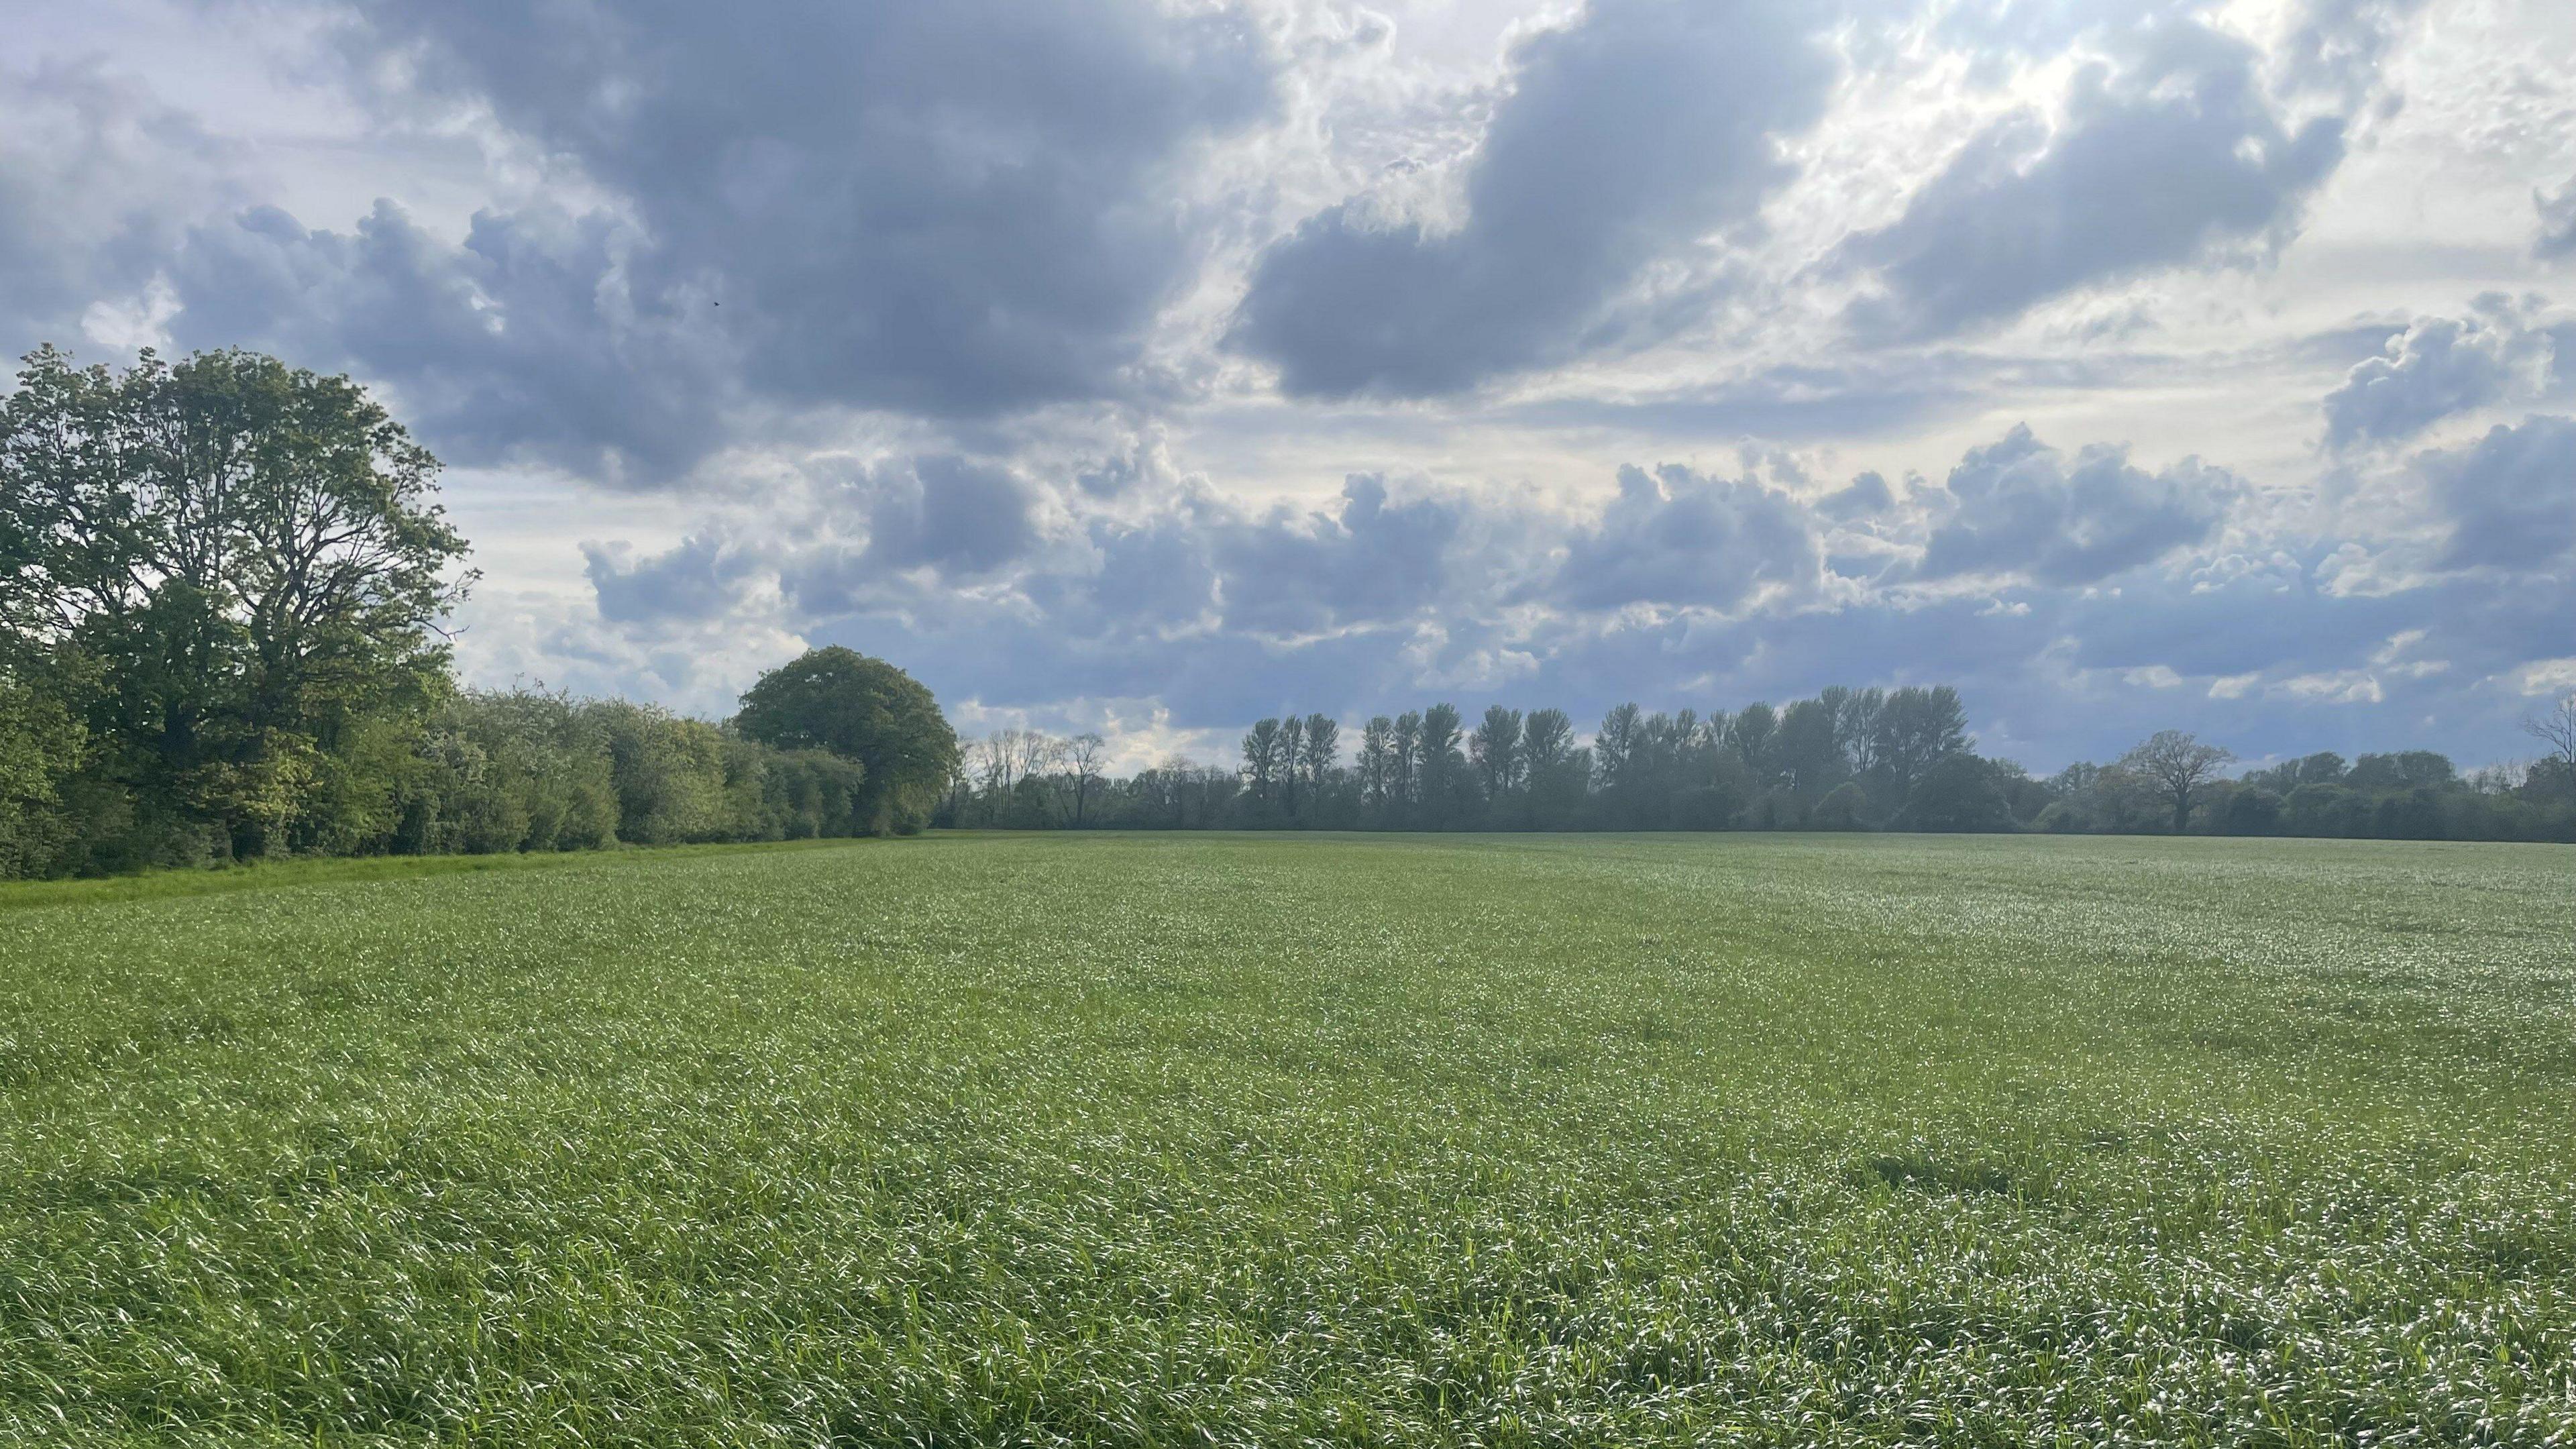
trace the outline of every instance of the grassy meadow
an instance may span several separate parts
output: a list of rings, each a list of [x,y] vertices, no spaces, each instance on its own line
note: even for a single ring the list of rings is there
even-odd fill
[[[0,889],[0,1442],[80,1444],[2576,1444],[2576,851],[2544,846],[2030,837],[1134,837],[1062,834],[568,857],[510,869],[300,867],[113,886]]]

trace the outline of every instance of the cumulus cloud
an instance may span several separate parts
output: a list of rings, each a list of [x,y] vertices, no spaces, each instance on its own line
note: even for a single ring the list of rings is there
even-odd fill
[[[1811,519],[1793,499],[1754,480],[1706,477],[1675,464],[1651,472],[1631,465],[1620,470],[1618,491],[1594,523],[1569,535],[1564,560],[1546,589],[1547,598],[1576,610],[1609,610],[1633,603],[1727,609],[1745,601],[1766,584],[1794,588],[1813,584],[1821,568]]]
[[[691,536],[662,554],[636,559],[627,544],[584,543],[585,575],[593,586],[600,616],[613,622],[630,623],[665,619],[700,620],[730,614],[740,601],[746,583],[760,566],[757,554],[729,546],[727,539],[711,532]]]
[[[401,0],[360,9],[346,43],[369,62],[396,55],[431,97],[488,105],[501,124],[580,168],[632,210],[644,233],[626,266],[639,308],[720,310],[752,386],[778,397],[971,416],[1115,391],[1149,320],[1187,273],[1196,244],[1171,191],[1172,169],[1193,144],[1249,123],[1271,106],[1272,62],[1255,26],[1234,11],[1173,12],[1143,0],[1099,0],[1035,7],[995,0],[920,5],[692,4],[674,0],[470,4]]]
[[[2243,485],[2230,473],[2190,459],[2152,475],[2130,464],[2124,448],[2095,444],[2070,459],[2039,442],[2024,424],[1996,443],[1971,450],[1945,482],[1946,517],[1930,533],[1913,576],[1925,580],[1992,575],[2021,576],[2051,587],[2096,583],[2210,538]]]
[[[632,233],[608,217],[545,211],[477,215],[461,248],[432,237],[395,203],[381,201],[348,232],[310,230],[276,207],[258,207],[191,229],[166,269],[182,307],[172,329],[187,345],[257,345],[316,368],[350,370],[393,386],[412,425],[453,463],[535,461],[607,481],[662,482],[721,444],[734,358],[720,329],[695,315],[637,306],[624,264]]]
[[[1845,247],[1848,260],[1875,270],[1886,291],[1854,306],[1853,320],[1866,334],[1924,338],[2009,319],[2038,303],[2081,287],[2198,260],[2226,246],[2276,241],[2295,228],[2303,202],[2343,159],[2346,127],[2338,115],[2318,116],[2291,130],[2261,81],[2262,51],[2194,20],[2163,20],[2121,37],[2117,54],[2079,69],[2055,126],[2029,110],[2004,118],[1973,137],[1890,226],[1856,236]]]
[[[2469,318],[2421,318],[2387,342],[2381,354],[2352,367],[2344,383],[2324,398],[2328,446],[2336,448],[2408,438],[2446,417],[2498,403],[2512,393],[2534,391],[2548,384],[2561,331],[2532,325],[2525,310],[2500,297],[2486,297]]]
[[[1230,627],[1272,634],[1310,633],[1351,623],[1401,618],[1441,599],[1447,587],[1449,550],[1458,541],[1469,505],[1457,497],[1419,496],[1391,503],[1386,480],[1380,475],[1354,475],[1345,481],[1340,509],[1333,515],[1277,510],[1262,519],[1223,529],[1213,551],[1222,581],[1224,622]]]
[[[2429,481],[2449,528],[2439,560],[2446,568],[2537,568],[2564,561],[2576,544],[2576,419],[2543,415],[2511,427],[2498,425],[2471,447],[2421,457],[2415,465]],[[2573,608],[2576,602],[2561,578],[2558,595]]]
[[[1499,105],[1465,178],[1466,217],[1454,231],[1371,220],[1362,202],[1346,202],[1310,218],[1258,260],[1231,332],[1231,345],[1276,365],[1290,394],[1418,396],[1454,392],[1494,376],[1570,356],[1613,329],[1608,310],[1648,264],[1722,227],[1745,221],[1791,173],[1777,142],[1821,116],[1836,66],[1813,32],[1826,15],[1793,0],[1710,7],[1683,0],[1597,0],[1570,25],[1528,38],[1513,56],[1511,93]]]
[[[146,292],[195,207],[214,203],[225,193],[219,178],[226,149],[186,116],[158,103],[138,85],[109,75],[94,61],[75,64],[42,63],[30,72],[0,71],[0,233],[0,343],[11,357],[44,341],[75,348],[87,337],[119,348],[156,340]],[[145,313],[144,327],[114,327],[114,336],[94,336],[120,309]]]

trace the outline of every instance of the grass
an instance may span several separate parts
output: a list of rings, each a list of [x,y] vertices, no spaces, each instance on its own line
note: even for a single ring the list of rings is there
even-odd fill
[[[2559,847],[2113,839],[1052,837],[574,857],[536,868],[387,875],[290,867],[226,895],[23,896],[0,916],[0,1442],[251,1444],[2576,1444],[2576,853]]]

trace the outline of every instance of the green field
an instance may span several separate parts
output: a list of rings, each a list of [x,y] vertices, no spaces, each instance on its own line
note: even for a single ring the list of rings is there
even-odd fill
[[[2576,1443],[2576,852],[2560,847],[2130,839],[1105,837],[1062,834],[580,857],[503,870],[270,872],[0,893],[0,1442],[889,1444]]]

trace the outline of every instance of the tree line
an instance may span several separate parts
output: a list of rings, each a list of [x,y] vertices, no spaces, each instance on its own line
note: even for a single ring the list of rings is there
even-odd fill
[[[820,648],[760,677],[725,722],[690,719],[648,704],[458,687],[442,619],[473,581],[461,539],[434,500],[438,462],[357,385],[238,350],[84,370],[50,347],[31,355],[0,409],[0,877],[80,874],[291,855],[525,851],[915,832],[927,826],[1130,829],[2131,831],[2560,840],[2576,838],[2576,696],[2531,725],[2548,750],[2535,765],[2463,774],[2431,752],[2309,757],[2231,777],[2227,750],[2166,731],[2107,765],[2078,764],[2044,779],[1975,751],[1961,697],[1949,686],[1824,690],[1812,699],[1709,713],[1612,708],[1585,737],[1564,710],[1490,707],[1472,723],[1448,702],[1366,720],[1354,733],[1324,713],[1259,720],[1223,765],[1179,759],[1114,777],[1103,737],[1003,729],[962,748],[928,690],[890,663]]]
[[[1938,686],[1827,690],[1778,708],[1760,702],[1736,711],[1648,713],[1632,702],[1610,709],[1584,741],[1564,710],[1488,707],[1473,725],[1450,703],[1367,720],[1346,752],[1342,724],[1324,713],[1262,719],[1241,739],[1237,761],[1219,766],[1178,756],[1123,777],[1103,772],[1103,739],[1006,728],[969,743],[934,823],[954,827],[1023,828],[1594,831],[1855,830],[2251,835],[2483,840],[2576,840],[2576,695],[2527,725],[2547,751],[2535,762],[2463,773],[2440,753],[2318,754],[2231,776],[2232,752],[2179,731],[2160,731],[2108,764],[2077,763],[2045,778],[1975,751],[1958,691]]]
[[[467,547],[433,500],[438,463],[355,384],[237,351],[84,370],[50,347],[31,355],[0,408],[0,877],[81,874],[292,855],[588,849],[623,843],[777,839],[910,831],[925,826],[955,768],[956,741],[927,690],[892,666],[842,650],[818,650],[763,677],[722,725],[631,702],[458,689],[440,619],[473,580],[460,566]]]

